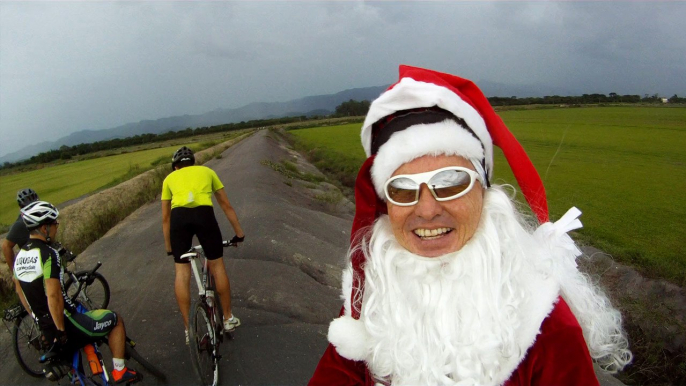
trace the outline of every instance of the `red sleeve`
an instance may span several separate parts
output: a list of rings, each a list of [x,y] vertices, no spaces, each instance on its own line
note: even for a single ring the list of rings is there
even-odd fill
[[[338,354],[333,346],[329,344],[325,352],[319,362],[313,376],[307,386],[361,386],[374,385],[367,371],[366,366],[363,362],[353,361],[342,357]]]
[[[592,362],[580,325],[564,300],[561,297],[549,316],[542,322],[541,331],[533,345],[529,350],[525,358],[506,385],[510,386],[521,385],[537,385],[575,386],[579,385],[598,386],[598,381],[596,377]]]

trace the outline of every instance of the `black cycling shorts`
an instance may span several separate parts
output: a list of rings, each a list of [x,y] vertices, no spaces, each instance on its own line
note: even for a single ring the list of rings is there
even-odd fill
[[[116,314],[112,311],[103,309],[87,311],[86,313],[79,313],[75,312],[65,316],[65,327],[70,347],[77,349],[88,343],[94,342],[106,337],[117,324],[118,319]]]
[[[204,251],[205,255],[208,260],[215,260],[223,257],[223,252],[222,237],[220,229],[215,217],[213,207],[209,206],[199,206],[192,208],[179,207],[171,209],[170,228],[170,233],[172,252],[175,263],[189,263],[189,260],[180,260],[181,255],[188,252],[192,246],[193,236],[197,236],[198,240]]]

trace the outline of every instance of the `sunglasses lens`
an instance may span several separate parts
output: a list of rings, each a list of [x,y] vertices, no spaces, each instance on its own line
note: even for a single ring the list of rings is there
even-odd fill
[[[400,203],[411,203],[416,201],[417,195],[418,186],[415,182],[408,178],[398,178],[390,182],[387,187],[387,193],[390,199],[395,202]]]
[[[471,182],[471,175],[464,171],[458,170],[447,170],[439,173],[432,177],[428,184],[432,187],[435,193],[438,198],[448,198],[458,196],[465,193],[470,186]]]

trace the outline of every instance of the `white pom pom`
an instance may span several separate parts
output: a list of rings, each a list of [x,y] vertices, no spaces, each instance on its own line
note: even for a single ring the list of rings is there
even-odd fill
[[[368,336],[363,322],[355,319],[350,316],[342,316],[332,321],[329,327],[328,336],[329,343],[333,344],[339,354],[343,357],[352,360],[360,361],[366,358],[368,350],[367,346]]]

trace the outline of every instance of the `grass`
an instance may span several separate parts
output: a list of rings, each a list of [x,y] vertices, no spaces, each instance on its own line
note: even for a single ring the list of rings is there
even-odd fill
[[[359,140],[360,123],[342,125],[289,131],[295,149],[306,154],[316,167],[346,187],[353,187],[359,168],[364,161],[365,155]],[[350,189],[346,193],[350,196]]]
[[[634,107],[597,107],[588,108],[503,111],[499,114],[527,151],[545,184],[552,220],[557,219],[573,205],[582,209],[584,228],[577,233],[581,241],[594,245],[613,255],[618,260],[638,267],[650,276],[665,278],[680,285],[686,285],[686,204],[686,150],[686,108]],[[351,187],[365,156],[359,141],[360,124],[345,125],[288,131],[295,137],[294,146],[307,154],[320,169]],[[495,183],[516,183],[504,158],[497,148],[495,159]]]
[[[545,184],[552,218],[557,219],[572,205],[582,209],[584,227],[579,233],[581,239],[611,254],[618,260],[637,267],[650,276],[665,278],[682,286],[686,285],[686,242],[683,236],[686,231],[686,195],[680,193],[686,189],[686,128],[686,108],[612,107],[501,112],[501,117],[527,150]],[[513,178],[500,153],[496,160],[496,178],[512,183]]]
[[[276,163],[269,160],[263,160],[259,163],[268,167],[269,167],[283,175],[289,179],[296,179],[316,184],[326,180],[324,177],[315,175],[311,173],[301,172],[297,169],[297,166],[290,162],[285,160],[280,163]],[[288,185],[292,187],[292,183]]]
[[[176,147],[161,148],[141,151],[63,164],[0,177],[0,223],[8,224],[14,221],[18,213],[18,208],[15,199],[17,190],[29,187],[33,188],[38,194],[41,199],[57,205],[67,201],[117,184],[152,168],[153,162],[164,157],[170,159]]]

